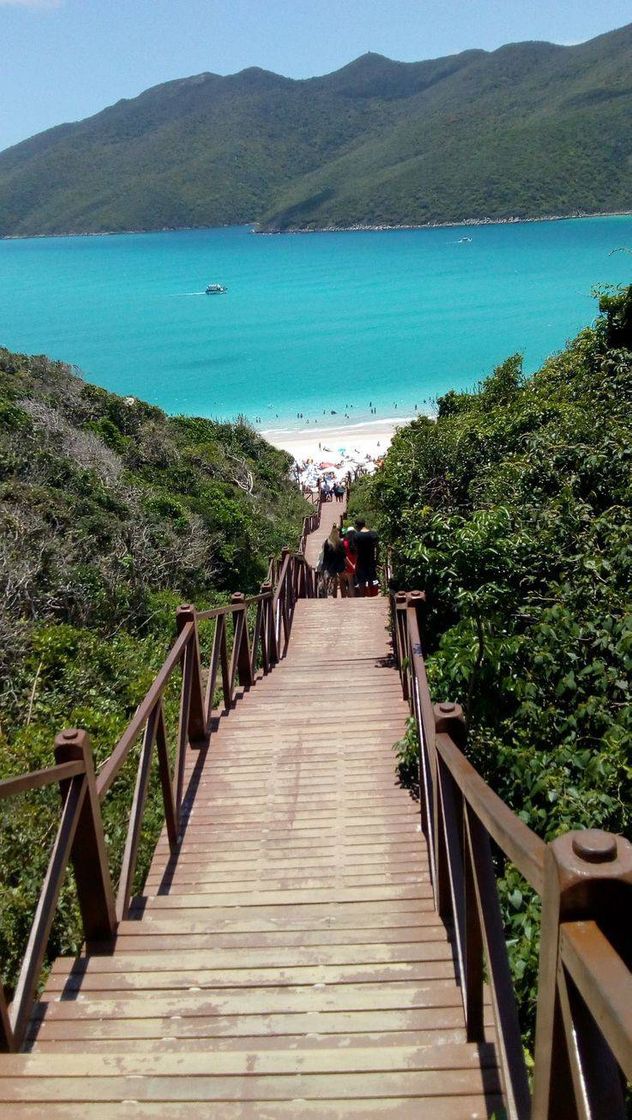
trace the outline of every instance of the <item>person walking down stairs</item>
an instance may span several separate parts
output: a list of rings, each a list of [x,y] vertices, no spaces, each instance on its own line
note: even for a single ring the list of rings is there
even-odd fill
[[[357,556],[356,567],[356,592],[359,597],[366,597],[377,595],[379,590],[377,571],[379,548],[379,539],[376,532],[367,528],[365,520],[359,518],[355,523],[355,535],[354,542]]]
[[[338,527],[334,524],[328,537],[323,544],[322,569],[323,575],[326,581],[327,592],[332,594],[334,598],[337,597],[339,587],[343,598],[347,593],[347,586],[342,577],[346,567],[346,552],[340,537]]]

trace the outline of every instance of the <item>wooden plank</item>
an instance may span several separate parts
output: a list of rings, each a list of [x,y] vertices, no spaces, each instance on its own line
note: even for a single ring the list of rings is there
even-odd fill
[[[144,908],[139,904],[138,912],[147,928],[155,921],[162,927],[167,920],[173,929],[185,926],[193,931],[207,931],[211,928],[221,931],[318,929],[333,927],[340,929],[355,928],[364,925],[374,928],[403,924],[418,926],[427,914],[436,923],[436,915],[432,898],[420,900],[406,900],[391,904],[386,908],[370,903],[304,905],[297,907],[260,906],[255,908],[232,908],[206,906],[159,908]]]
[[[332,823],[310,824],[299,823],[294,826],[289,822],[285,824],[273,821],[261,823],[240,824],[228,827],[219,823],[192,821],[187,830],[192,837],[196,831],[207,838],[209,845],[222,838],[222,842],[231,841],[234,845],[244,840],[265,839],[270,842],[294,840],[303,841],[310,839],[328,839],[332,836],[340,836],[342,829],[336,829]],[[401,840],[415,835],[418,826],[412,818],[408,822],[396,823],[389,827],[373,820],[357,824],[350,822],[345,825],[343,836],[356,843],[369,832],[379,841],[396,838]]]
[[[216,1053],[210,1071],[208,1055],[190,1054],[147,1056],[140,1059],[132,1055],[103,1055],[100,1059],[90,1055],[61,1055],[53,1060],[45,1055],[7,1055],[0,1070],[0,1086],[7,1077],[23,1077],[66,1079],[79,1079],[95,1077],[208,1077],[228,1077],[289,1075],[297,1073],[315,1075],[323,1073],[348,1074],[400,1071],[462,1071],[494,1068],[495,1064],[494,1048],[487,1044],[448,1044],[439,1047],[397,1046],[384,1049],[360,1048],[293,1051],[287,1048]]]
[[[169,860],[153,873],[156,877],[165,873],[185,875],[208,871],[214,876],[225,875],[233,882],[236,876],[243,880],[260,878],[261,874],[261,864],[265,863],[270,871],[280,876],[305,873],[312,875],[325,874],[336,868],[342,869],[357,868],[359,875],[382,871],[414,871],[421,877],[427,873],[427,868],[421,868],[416,849],[411,849],[411,854],[395,852],[391,855],[361,851],[348,858],[333,842],[328,851],[313,856],[297,853],[293,856],[287,854],[268,860],[268,854],[259,847],[254,849],[256,856],[244,853],[241,859],[232,852],[189,852],[173,860]]]
[[[430,883],[429,875],[422,876],[409,870],[397,873],[382,871],[364,874],[334,870],[308,876],[297,874],[268,879],[266,886],[271,890],[285,892],[299,887],[304,891],[317,892],[342,888],[412,885],[419,882]],[[185,875],[168,876],[163,888],[171,898],[180,895],[190,895],[194,890],[198,895],[210,898],[231,893],[242,894],[253,885],[253,880],[243,880],[239,876],[235,882],[226,876],[215,881],[211,872],[194,873]],[[162,879],[156,878],[146,885],[146,890],[158,893]]]
[[[197,806],[188,815],[188,819],[200,823],[209,823],[217,827],[232,827],[241,824],[259,827],[264,823],[268,825],[291,823],[292,827],[326,824],[330,823],[340,830],[355,821],[369,831],[368,826],[372,823],[383,823],[387,826],[412,819],[417,820],[418,814],[414,804],[403,806],[377,800],[352,804],[340,804],[336,798],[320,804],[312,793],[301,800],[297,798],[287,805],[266,802],[265,823],[261,820],[261,806],[258,812],[234,805],[225,807]],[[344,807],[344,822],[339,818]]]
[[[193,1053],[203,1051],[208,1057],[209,1052],[278,1049],[283,1046],[294,1050],[332,1048],[405,1046],[444,1046],[448,1044],[467,1042],[463,1028],[445,1028],[389,1031],[387,1027],[380,1030],[361,1032],[346,1030],[341,1033],[320,1033],[314,1032],[274,1034],[214,1036],[212,1042],[206,1037],[175,1037],[167,1035],[162,1037],[123,1039],[98,1037],[81,1039],[81,1053]],[[38,1037],[36,1047],[36,1053],[78,1053],[77,1040],[71,1038],[51,1039]]]
[[[135,1100],[168,1102],[175,1101],[241,1101],[245,1098],[266,1101],[306,1099],[322,1102],[333,1097],[363,1099],[397,1097],[428,1098],[446,1096],[448,1075],[442,1070],[399,1070],[395,1073],[383,1072],[269,1075],[249,1074],[246,1087],[243,1077],[226,1075],[170,1076],[153,1075],[69,1077],[52,1076],[0,1079],[0,1101],[25,1101],[110,1102]],[[498,1072],[493,1069],[457,1070],[449,1072],[449,1094],[453,1096],[499,1092]]]
[[[260,878],[269,875],[280,877],[305,869],[306,874],[318,874],[318,871],[349,870],[357,867],[360,874],[381,870],[418,870],[420,878],[429,872],[424,859],[425,849],[420,847],[418,835],[413,833],[398,845],[368,845],[366,850],[351,843],[345,843],[343,837],[337,845],[334,837],[326,838],[315,844],[302,844],[295,846],[292,841],[275,844],[265,841],[260,844],[249,843],[242,849],[201,845],[184,851],[176,860],[164,857],[160,862],[156,859],[149,874],[155,877],[177,873],[186,874],[208,869],[215,875],[232,875],[231,882],[243,874],[257,873]]]
[[[312,889],[332,889],[338,887],[374,887],[384,883],[391,885],[407,885],[417,883],[421,877],[409,871],[388,874],[384,872],[361,874],[334,870],[330,872],[312,876],[307,879],[297,874],[283,875],[277,879],[270,879],[268,885],[278,891],[297,886]],[[172,898],[183,894],[188,896],[194,891],[205,899],[211,900],[220,892],[224,893],[229,892],[241,893],[256,885],[256,881],[239,879],[232,883],[225,877],[215,881],[211,873],[203,873],[198,876],[194,875],[169,877],[164,880],[158,879],[146,888],[157,894],[166,893]],[[426,875],[422,881],[428,883],[430,878]]]
[[[354,904],[367,904],[372,902],[389,903],[395,901],[415,901],[431,897],[430,884],[394,885],[385,884],[377,887],[308,889],[290,888],[283,890],[269,890],[261,889],[257,891],[215,894],[212,903],[197,894],[184,894],[176,896],[155,895],[148,899],[154,909],[172,908],[180,907],[190,909],[213,906],[219,908],[244,907],[305,906],[321,903]]]
[[[361,955],[366,952],[361,946],[388,946],[400,943],[420,946],[431,945],[449,945],[442,925],[386,927],[376,930],[368,928],[350,930],[331,928],[316,930],[278,930],[246,933],[198,932],[186,931],[181,927],[175,930],[168,926],[161,932],[146,928],[147,923],[129,923],[140,928],[134,933],[119,933],[116,943],[117,954],[159,953],[163,950],[185,952],[193,950],[248,949],[295,947],[308,951],[312,947],[327,948],[336,945],[347,947],[353,946],[355,953]]]
[[[460,992],[454,981],[437,980],[423,983],[417,982],[346,984],[331,987],[308,985],[304,987],[250,990],[229,989],[212,994],[205,992],[172,995],[161,993],[152,996],[149,1005],[144,998],[138,999],[128,994],[120,997],[98,999],[88,1002],[77,999],[41,1001],[36,1010],[54,1019],[122,1018],[126,1019],[150,1017],[268,1014],[313,1011],[389,1010],[414,1008],[460,1007],[461,1001]]]
[[[435,981],[453,981],[452,960],[410,961],[341,965],[318,965],[314,966],[288,965],[281,967],[268,966],[186,970],[176,967],[172,958],[172,969],[137,969],[127,972],[72,971],[66,975],[60,972],[49,977],[46,989],[46,998],[53,998],[58,992],[64,999],[77,992],[77,998],[92,997],[96,992],[113,993],[139,994],[144,998],[157,991],[221,990],[226,989],[259,991],[265,989],[295,988],[300,986],[376,984],[417,981],[429,986]]]
[[[372,1100],[327,1099],[328,1115],[337,1120],[463,1120],[477,1120],[491,1116],[503,1106],[500,1095],[487,1092],[485,1096],[479,1095],[433,1097],[427,1109],[422,1112],[423,1102],[401,1097],[379,1098]],[[299,1100],[272,1102],[249,1099],[238,1103],[222,1102],[218,1104],[195,1101],[195,1120],[323,1120],[323,1106],[321,1101]],[[133,1101],[116,1103],[116,1120],[166,1120],[191,1120],[191,1107],[189,1103],[170,1102],[166,1114],[164,1102],[149,1103]],[[5,1106],[5,1115],[11,1120],[42,1120],[41,1104],[12,1103]],[[81,1120],[113,1120],[112,1104],[82,1103]],[[46,1120],[69,1120],[67,1104],[46,1103]]]
[[[301,849],[307,847],[314,857],[329,856],[338,852],[351,859],[376,855],[381,859],[387,859],[392,855],[413,854],[417,857],[419,866],[427,870],[425,841],[419,832],[413,831],[404,835],[398,834],[396,838],[368,838],[364,841],[356,837],[347,838],[333,835],[324,837],[316,844],[291,838],[273,843],[267,839],[254,837],[243,839],[237,849],[229,840],[214,839],[206,841],[200,836],[197,840],[192,833],[187,833],[186,846],[180,849],[177,858],[178,863],[194,862],[204,856],[232,863],[251,863],[253,853],[260,852],[266,860],[302,859],[305,854]],[[168,848],[162,852],[165,865],[170,858]]]
[[[232,1015],[204,1016],[176,1015],[135,1018],[120,1017],[50,1018],[33,1025],[32,1037],[38,1039],[59,1040],[83,1043],[85,1039],[109,1039],[121,1042],[177,1038],[204,1039],[283,1038],[300,1032],[305,1039],[326,1037],[355,1044],[364,1034],[407,1031],[414,1032],[417,1044],[421,1032],[461,1031],[465,1041],[465,1031],[462,1011],[458,1005],[430,1008],[340,1011],[255,1013]],[[487,1011],[488,1020],[491,1025],[491,1012]],[[82,1048],[75,1045],[73,1053]],[[157,1006],[152,1003],[149,1012]]]
[[[365,965],[392,962],[417,961],[443,961],[451,959],[451,948],[446,939],[437,941],[403,942],[392,944],[378,943],[368,944],[348,942],[342,945],[284,947],[277,945],[267,948],[247,946],[247,951],[231,948],[212,947],[204,950],[191,949],[174,944],[174,952],[156,952],[139,955],[121,951],[118,941],[116,953],[110,956],[100,954],[78,959],[82,975],[102,973],[173,970],[176,966],[184,971],[199,968],[245,969],[356,964],[361,961]],[[58,958],[52,967],[51,976],[67,976],[76,965],[75,958]]]
[[[142,896],[133,900],[112,952],[56,961],[28,1034],[33,1052],[0,1063],[2,1114],[21,1120],[81,1116],[83,1120],[181,1120],[194,1103],[196,1120],[323,1120],[324,1116],[413,1120],[460,1120],[487,1115],[502,1102],[493,1048],[466,1045],[461,993],[455,981],[451,946],[434,909],[418,805],[396,784],[391,744],[402,735],[408,712],[395,671],[383,666],[387,654],[384,600],[297,602],[288,657],[246,695],[236,689],[234,708],[224,717],[212,712],[213,742],[199,774],[200,754],[189,751],[184,758],[183,838],[173,859],[163,829]],[[344,711],[344,747],[340,741],[340,711]]]

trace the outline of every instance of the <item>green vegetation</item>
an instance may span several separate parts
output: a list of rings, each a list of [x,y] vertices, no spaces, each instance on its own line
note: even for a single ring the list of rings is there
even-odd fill
[[[53,764],[53,734],[67,726],[85,727],[91,735],[97,766],[108,755],[145,692],[175,636],[175,606],[189,600],[204,608],[226,599],[230,591],[258,592],[271,555],[298,538],[305,503],[288,477],[290,457],[267,444],[246,423],[228,424],[197,418],[173,418],[134,398],[121,398],[78,379],[65,364],[0,351],[0,577],[5,608],[0,620],[0,778]],[[59,815],[59,792],[53,788],[0,802],[0,964],[11,983],[26,937]],[[133,755],[106,801],[106,824],[114,872],[120,859],[135,771]],[[53,934],[52,952],[68,951],[78,944],[79,929],[71,884],[64,892]],[[149,804],[141,874],[161,819],[159,802]],[[167,725],[172,732],[177,716],[177,686],[167,696]]]
[[[425,589],[429,600],[424,637],[432,697],[459,701],[467,711],[469,726],[468,754],[489,783],[538,834],[548,840],[571,828],[599,827],[632,837],[632,709],[629,692],[632,663],[632,622],[629,593],[632,570],[632,287],[600,299],[602,316],[530,379],[523,378],[519,356],[508,359],[473,393],[449,393],[439,401],[437,421],[420,417],[397,434],[381,470],[353,492],[354,509],[372,509],[383,539],[392,546],[396,587]],[[539,904],[513,867],[506,866],[501,883],[507,929],[526,1029],[533,1023],[539,923]],[[403,766],[409,765],[416,747],[413,729],[398,748]]]
[[[268,229],[363,224],[417,224],[478,218],[532,217],[631,208],[632,92],[628,78],[632,25],[577,46],[564,47],[538,42],[509,45],[491,53],[477,50],[427,62],[398,63],[372,53],[327,76],[297,82],[253,68],[229,77],[204,74],[152,88],[131,101],[121,101],[86,121],[63,125],[28,140],[0,154],[0,236],[232,224],[256,220]]]

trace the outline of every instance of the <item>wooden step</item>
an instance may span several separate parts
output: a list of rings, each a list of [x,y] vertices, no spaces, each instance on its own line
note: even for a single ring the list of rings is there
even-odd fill
[[[184,805],[182,839],[174,856],[163,833],[158,842],[143,893],[135,898],[111,948],[56,960],[29,1027],[26,1054],[0,1057],[0,1110],[4,1120],[191,1120],[193,1105],[196,1120],[482,1120],[503,1106],[489,1001],[484,1008],[489,1044],[476,1046],[466,1043],[462,994],[455,980],[453,948],[436,913],[418,804],[397,783],[393,745],[404,733],[407,715],[387,641],[385,600],[311,600],[297,603],[288,656],[273,672],[240,695],[228,714],[216,714],[209,752],[189,752],[184,779],[194,779]]]
[[[323,1120],[328,1117],[338,1120],[449,1120],[482,1120],[489,1117],[497,1117],[502,1106],[501,1094],[487,1089],[482,1093],[453,1096],[445,1085],[445,1094],[428,1097],[377,1096],[372,1099],[326,1098],[307,1100],[302,1097],[284,1101],[248,1098],[232,1102],[223,1099],[219,1102],[195,1100],[195,1120]],[[191,1120],[191,1103],[186,1101],[163,1101],[148,1102],[132,1099],[105,1103],[81,1102],[80,1113],[81,1120],[162,1120]],[[42,1120],[42,1104],[25,1103],[3,1105],[3,1115],[9,1120]],[[46,1120],[75,1120],[77,1111],[69,1115],[69,1102],[59,1103],[46,1100]]]

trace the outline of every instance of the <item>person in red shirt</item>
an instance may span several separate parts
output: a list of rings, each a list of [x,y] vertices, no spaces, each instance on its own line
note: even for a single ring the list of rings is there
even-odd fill
[[[355,548],[355,530],[350,526],[345,532],[343,539],[343,543],[346,558],[345,569],[340,578],[342,596],[346,595],[353,598],[355,594],[355,579],[357,555]]]

